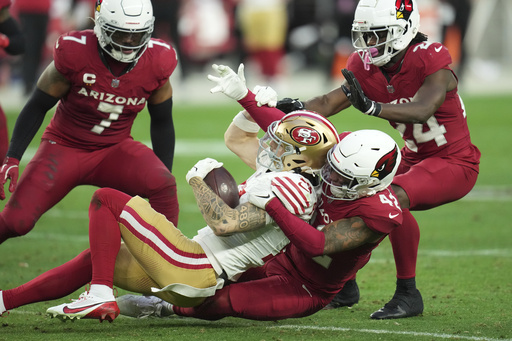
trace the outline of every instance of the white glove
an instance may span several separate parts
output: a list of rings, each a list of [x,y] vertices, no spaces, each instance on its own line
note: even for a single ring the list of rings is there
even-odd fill
[[[223,163],[217,161],[217,160],[210,158],[206,158],[204,159],[199,161],[190,169],[186,175],[186,179],[187,183],[189,183],[191,178],[196,177],[196,176],[202,178],[200,179],[204,179],[209,172],[216,168],[219,168],[223,166]]]
[[[260,107],[264,105],[266,105],[270,107],[276,107],[278,98],[277,92],[272,88],[269,86],[262,86],[256,85],[253,91],[255,94],[255,99],[257,102],[258,107]]]
[[[238,101],[244,98],[248,94],[248,90],[246,84],[244,73],[244,65],[242,62],[239,66],[237,75],[230,67],[223,65],[219,65],[213,64],[212,67],[218,73],[220,77],[208,75],[208,79],[218,84],[210,90],[211,93],[215,93],[222,92],[227,96]]]
[[[259,208],[264,209],[267,203],[275,197],[274,193],[272,193],[271,182],[271,178],[265,174],[261,174],[260,178],[256,182],[254,179],[247,184],[245,190],[248,195],[248,201],[252,204]]]

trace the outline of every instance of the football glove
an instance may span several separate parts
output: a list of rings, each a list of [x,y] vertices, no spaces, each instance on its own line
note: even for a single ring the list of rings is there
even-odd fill
[[[238,73],[235,73],[229,66],[213,64],[212,67],[219,75],[220,77],[208,75],[208,79],[218,84],[210,90],[211,93],[215,93],[222,92],[227,96],[238,101],[244,98],[248,94],[248,90],[246,84],[244,73],[244,63],[240,64],[238,69]]]
[[[340,87],[355,108],[359,110],[365,114],[373,116],[379,116],[382,110],[382,106],[380,103],[370,100],[364,93],[361,88],[360,84],[352,72],[346,69],[342,69],[342,73],[349,85],[350,89],[343,85]]]
[[[304,109],[305,107],[303,102],[297,99],[288,98],[284,98],[276,102],[277,103],[276,108],[282,111],[287,114],[293,111],[300,110]]]
[[[258,107],[260,107],[264,105],[266,105],[270,107],[276,107],[277,103],[277,93],[274,89],[269,86],[262,86],[256,85],[253,91],[255,95],[255,99],[257,102]]]
[[[199,161],[190,169],[186,175],[186,180],[188,184],[192,178],[196,176],[202,178],[200,179],[204,179],[209,172],[216,168],[219,168],[223,166],[223,163],[217,161],[217,160],[210,158],[206,158],[204,159]]]
[[[19,173],[19,161],[15,158],[10,157],[6,157],[2,166],[0,169],[0,177],[1,181],[0,192],[0,200],[4,200],[6,198],[4,190],[4,185],[10,178],[9,192],[13,193],[16,187]]]
[[[271,182],[273,175],[272,173],[263,173],[259,175],[259,176],[248,181],[245,190],[248,195],[248,201],[255,206],[264,210],[267,203],[276,196],[272,193]]]

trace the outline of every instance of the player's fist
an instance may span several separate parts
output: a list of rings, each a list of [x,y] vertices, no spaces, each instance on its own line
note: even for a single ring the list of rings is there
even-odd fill
[[[217,161],[217,160],[210,158],[205,158],[205,159],[198,161],[188,172],[186,176],[186,180],[188,184],[192,178],[196,176],[202,178],[200,179],[204,179],[208,173],[215,168],[219,168],[223,166],[223,163]]]
[[[4,185],[10,178],[9,192],[13,193],[16,187],[19,173],[19,160],[11,157],[6,157],[0,170],[0,177],[1,181],[0,192],[0,201],[5,199]]]
[[[213,64],[212,67],[219,75],[219,77],[211,75],[208,75],[208,79],[216,83],[216,86],[210,90],[211,93],[215,93],[222,92],[227,96],[238,101],[244,98],[248,94],[248,90],[246,84],[244,73],[244,63],[240,64],[238,69],[238,73],[235,73],[229,66]]]
[[[253,91],[255,95],[255,99],[259,107],[266,105],[270,107],[276,107],[277,103],[277,93],[274,89],[269,86],[262,86],[256,85]]]
[[[9,46],[10,42],[9,38],[4,34],[0,33],[0,46],[1,48],[5,48]]]

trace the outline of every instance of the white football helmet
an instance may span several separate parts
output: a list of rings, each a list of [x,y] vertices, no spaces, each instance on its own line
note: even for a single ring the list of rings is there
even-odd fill
[[[401,156],[399,148],[395,141],[388,135],[378,130],[360,130],[352,132],[342,139],[340,143],[331,149],[327,156],[327,163],[322,169],[322,191],[328,198],[336,200],[353,200],[363,197],[372,195],[387,188],[391,183],[401,161]]]
[[[360,0],[357,6],[352,27],[352,42],[362,60],[365,64],[373,64],[380,67],[388,63],[391,58],[406,48],[419,31],[419,24],[420,18],[419,11],[416,0]]]
[[[150,0],[97,0],[95,10],[95,22],[94,31],[102,49],[115,59],[121,62],[130,63],[139,59],[146,49],[154,28],[154,19],[152,5]]]
[[[257,163],[262,166],[273,171],[286,171],[291,170],[301,173],[311,174],[315,176],[319,174],[322,167],[325,164],[327,153],[331,148],[339,142],[339,136],[335,128],[329,120],[319,114],[305,110],[298,110],[290,113],[284,116],[281,120],[275,121],[269,126],[266,133],[259,141],[260,147],[258,152]]]

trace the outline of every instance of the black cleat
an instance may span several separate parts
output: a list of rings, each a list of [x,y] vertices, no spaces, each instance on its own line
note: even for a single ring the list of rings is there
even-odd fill
[[[420,293],[416,288],[413,292],[395,292],[393,298],[380,309],[369,316],[373,319],[392,319],[405,318],[415,316],[422,314],[424,307],[422,297]]]
[[[333,299],[330,303],[322,309],[327,310],[343,307],[351,307],[355,304],[357,304],[360,298],[360,294],[356,279],[347,281],[342,289]]]

